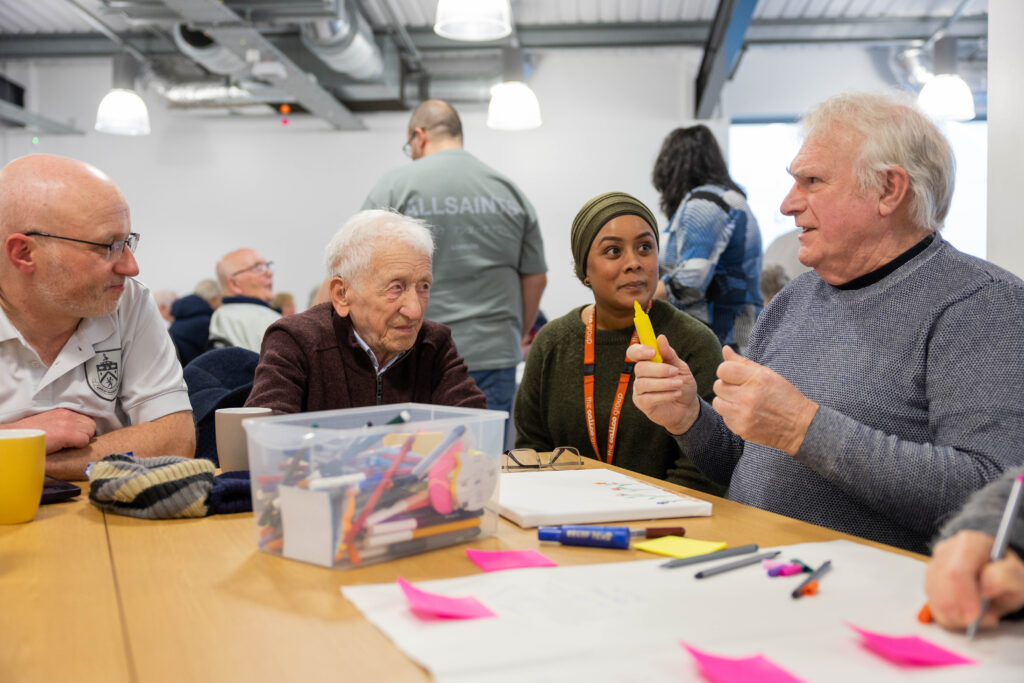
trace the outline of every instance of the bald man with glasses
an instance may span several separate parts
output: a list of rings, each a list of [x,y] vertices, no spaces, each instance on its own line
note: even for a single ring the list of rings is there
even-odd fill
[[[167,455],[193,456],[195,445],[191,411],[181,369],[153,297],[133,278],[140,272],[135,257],[140,235],[132,232],[128,205],[113,181],[97,169],[74,159],[39,154],[16,159],[0,170],[0,333],[0,371],[6,379],[0,387],[0,428],[34,428],[46,431],[47,474],[67,479],[85,479],[85,466],[111,453],[133,452],[136,457]]]
[[[243,248],[228,253],[217,263],[216,272],[223,291],[222,305],[212,315],[209,332],[211,346],[237,346],[259,353],[266,328],[281,317],[280,313],[269,305],[273,295],[273,263],[254,250]]]

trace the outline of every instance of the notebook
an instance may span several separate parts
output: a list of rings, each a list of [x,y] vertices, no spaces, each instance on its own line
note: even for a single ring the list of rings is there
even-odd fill
[[[500,514],[525,529],[542,525],[583,524],[696,516],[710,516],[712,507],[710,502],[684,495],[669,492],[629,476],[606,469],[591,469],[505,473],[501,475],[499,498]]]

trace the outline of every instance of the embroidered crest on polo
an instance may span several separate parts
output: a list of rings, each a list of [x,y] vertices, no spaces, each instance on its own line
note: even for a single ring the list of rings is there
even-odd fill
[[[101,398],[112,402],[117,396],[121,378],[121,348],[106,350],[97,350],[95,355],[85,363],[85,371],[88,384],[95,394]]]

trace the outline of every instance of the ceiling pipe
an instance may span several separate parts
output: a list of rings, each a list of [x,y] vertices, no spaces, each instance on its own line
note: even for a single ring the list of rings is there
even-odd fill
[[[937,29],[921,47],[921,51],[926,51],[931,48],[939,39],[943,38],[952,27],[960,18],[970,0],[962,0],[950,16],[939,29]]]
[[[303,44],[333,70],[363,81],[379,80],[384,70],[383,58],[380,50],[373,38],[372,29],[351,0],[346,0],[338,4],[338,15],[335,19],[308,23],[301,26],[301,39]]]
[[[244,60],[206,35],[203,31],[194,29],[182,24],[174,27],[172,31],[173,41],[180,51],[212,73],[224,75],[237,75],[246,71],[247,66]]]

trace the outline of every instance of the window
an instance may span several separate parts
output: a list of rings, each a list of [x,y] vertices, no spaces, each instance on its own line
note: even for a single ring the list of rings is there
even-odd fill
[[[778,236],[795,228],[793,219],[780,213],[779,206],[793,183],[785,169],[799,149],[801,142],[801,127],[796,123],[736,123],[729,127],[729,170],[734,180],[747,190],[749,203],[760,225],[764,249]],[[949,122],[941,125],[953,148],[957,167],[956,186],[952,203],[942,234],[944,238],[962,251],[982,258],[986,257],[987,206],[987,121],[974,121],[965,123]]]

